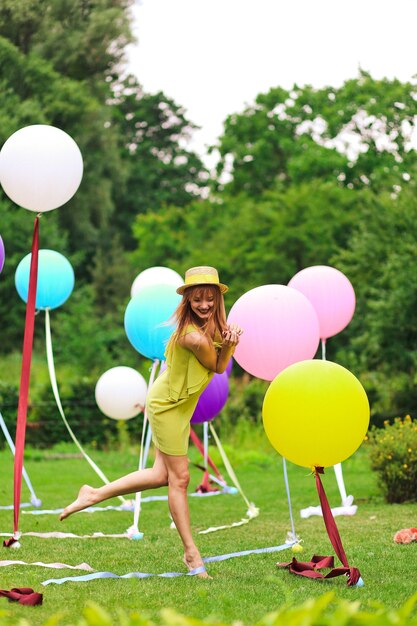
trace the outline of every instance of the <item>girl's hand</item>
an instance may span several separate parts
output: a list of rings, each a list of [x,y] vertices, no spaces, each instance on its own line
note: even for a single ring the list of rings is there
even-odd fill
[[[230,347],[235,347],[239,342],[240,336],[243,332],[242,328],[235,324],[230,324],[227,328],[223,333],[223,345]]]

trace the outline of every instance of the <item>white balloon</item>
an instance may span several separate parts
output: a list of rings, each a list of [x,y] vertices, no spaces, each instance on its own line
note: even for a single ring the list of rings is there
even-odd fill
[[[37,212],[46,212],[59,207],[71,199],[80,185],[83,173],[83,162],[80,150],[75,141],[66,133],[58,128],[47,125],[33,125],[22,128],[9,137],[4,144],[0,154],[0,182],[6,194],[18,205],[26,209]]]
[[[131,298],[138,294],[139,290],[144,287],[162,284],[175,286],[176,288],[183,284],[183,278],[175,271],[169,268],[161,266],[155,266],[142,271],[135,279],[132,284],[131,291]]]
[[[100,410],[107,416],[113,419],[120,420],[127,420],[132,418],[139,414],[144,409],[147,391],[147,385],[145,380],[140,373],[130,367],[122,366],[117,366],[106,371],[99,379],[95,388],[95,399]]]

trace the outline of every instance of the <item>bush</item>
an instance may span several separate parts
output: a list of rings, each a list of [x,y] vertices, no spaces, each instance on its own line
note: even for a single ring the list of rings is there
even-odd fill
[[[417,424],[408,414],[404,419],[396,418],[392,424],[385,420],[383,428],[372,428],[369,435],[369,443],[371,466],[378,474],[387,503],[399,503],[407,501],[417,501]]]
[[[95,381],[86,378],[80,381],[75,382],[60,394],[62,404],[66,418],[72,430],[79,441],[83,445],[87,444],[101,449],[119,444],[128,445],[130,437],[135,444],[140,441],[143,418],[142,414],[122,424],[105,416],[98,408],[95,402]],[[37,399],[30,408],[27,425],[26,438],[27,444],[37,448],[48,448],[63,442],[70,442],[71,438],[63,422],[55,402],[51,387],[48,383],[39,391]]]
[[[417,594],[411,597],[404,605],[397,609],[392,609],[384,606],[380,603],[371,610],[361,608],[360,602],[354,602],[336,598],[334,593],[330,592],[315,599],[310,599],[298,606],[287,606],[276,612],[265,615],[256,626],[394,626],[417,626],[417,617],[415,613],[415,605],[417,601]],[[75,626],[154,626],[153,622],[146,616],[136,611],[128,613],[120,607],[115,610],[116,615],[112,615],[95,603],[89,602],[76,622],[70,622]],[[182,615],[171,609],[166,608],[161,610],[159,622],[161,626],[204,626],[208,623],[214,622]],[[45,625],[69,623],[65,620],[65,614],[62,610],[43,623]],[[7,611],[0,611],[1,624],[7,626],[16,624],[15,616]],[[29,626],[32,622],[25,618],[20,623]]]

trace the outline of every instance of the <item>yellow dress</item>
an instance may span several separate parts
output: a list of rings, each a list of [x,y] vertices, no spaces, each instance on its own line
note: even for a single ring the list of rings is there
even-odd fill
[[[181,456],[187,454],[190,429],[190,422],[200,396],[214,375],[213,371],[209,370],[200,363],[192,351],[183,347],[177,342],[169,342],[166,352],[166,369],[155,381],[148,393],[146,404],[147,408],[147,414],[151,427],[153,444],[162,452],[168,455]],[[198,328],[189,324],[182,335],[194,332],[200,332]],[[216,349],[222,346],[217,340],[214,344]]]

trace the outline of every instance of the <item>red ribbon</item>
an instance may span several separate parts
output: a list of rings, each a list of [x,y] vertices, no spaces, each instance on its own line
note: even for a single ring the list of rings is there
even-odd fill
[[[18,405],[15,448],[14,467],[14,533],[18,533],[22,476],[24,450],[25,442],[27,412],[29,385],[34,331],[38,265],[39,237],[39,217],[37,216],[34,223],[29,283],[23,344],[22,363]]]
[[[320,478],[320,474],[324,474],[324,469],[321,467],[315,467],[315,473],[316,485],[321,505],[323,518],[328,535],[334,549],[338,557],[342,563],[343,567],[334,568],[334,561],[333,557],[326,557],[314,555],[311,561],[307,562],[300,562],[293,558],[291,562],[285,563],[277,563],[277,566],[288,567],[291,573],[311,578],[331,578],[346,574],[348,578],[348,586],[353,586],[357,584],[360,577],[359,569],[350,567],[347,559],[337,527]],[[333,568],[327,575],[321,574],[318,570],[324,568]]]
[[[41,605],[43,600],[43,595],[34,591],[33,589],[29,588],[14,588],[9,591],[4,590],[0,590],[0,597],[2,596],[7,598],[11,601],[15,601],[23,605],[35,606],[36,605]]]
[[[202,443],[193,429],[191,427],[190,432],[190,437],[195,446],[196,446],[204,458],[204,447]],[[216,466],[209,456],[208,456],[207,460],[209,465],[213,470],[218,478],[222,481],[225,482],[221,474]]]

